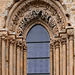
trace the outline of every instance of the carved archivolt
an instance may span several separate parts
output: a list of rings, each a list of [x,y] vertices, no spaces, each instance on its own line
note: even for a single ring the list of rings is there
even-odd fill
[[[39,20],[37,19],[44,21],[48,26],[49,24],[49,26],[52,30],[54,35],[56,35],[57,34],[59,30],[65,29],[65,25],[66,27],[65,22],[65,18],[62,12],[58,6],[52,1],[48,0],[29,0],[22,2],[14,11],[13,15],[12,13],[10,20],[9,18],[9,25],[8,23],[9,31],[12,32],[16,32],[18,36],[23,36],[24,30],[29,23],[31,23],[31,21],[35,20]]]

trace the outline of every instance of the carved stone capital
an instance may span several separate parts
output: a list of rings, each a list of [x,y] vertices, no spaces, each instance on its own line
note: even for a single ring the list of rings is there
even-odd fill
[[[16,47],[22,47],[22,41],[17,41],[16,45],[18,46]]]
[[[62,45],[65,44],[67,44],[67,38],[61,38],[61,41]]]
[[[2,40],[6,40],[6,36],[4,35],[2,36],[1,37]]]
[[[14,44],[15,43],[15,39],[9,39],[10,44]]]
[[[53,43],[50,43],[50,52],[54,51],[53,50]]]
[[[74,36],[74,29],[71,27],[67,27],[67,32],[68,36]]]
[[[26,51],[27,51],[27,47],[26,40],[23,40],[23,50]]]
[[[25,44],[23,44],[23,50],[26,51],[27,51],[27,45]]]
[[[59,39],[55,39],[54,42],[55,48],[59,48],[60,46],[60,39],[58,38]]]
[[[74,40],[74,36],[69,36],[69,41]]]
[[[69,40],[74,40],[74,29],[72,27],[68,27],[70,28],[67,28],[67,32]]]

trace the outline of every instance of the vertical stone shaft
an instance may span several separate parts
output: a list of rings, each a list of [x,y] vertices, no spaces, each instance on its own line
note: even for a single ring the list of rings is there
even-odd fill
[[[14,75],[16,75],[16,53],[17,55],[16,50],[16,42],[14,45]]]
[[[70,75],[70,64],[69,60],[70,62],[70,57],[69,52],[70,54],[69,45],[69,41],[67,37],[67,75]]]
[[[73,69],[74,66],[74,62],[73,64],[74,60],[73,56],[74,54],[74,47],[73,36],[70,36],[69,38],[70,50],[70,75],[73,75],[74,73],[74,67]]]
[[[21,75],[23,75],[23,46],[21,49]]]
[[[63,51],[61,41],[60,44],[60,75],[63,75]]]
[[[66,75],[67,73],[67,64],[66,66],[67,62],[66,60],[67,60],[66,56],[67,56],[66,48],[67,49],[66,43],[66,39],[62,41],[63,51],[63,75]]]
[[[2,37],[2,75],[5,75],[5,46],[6,48],[5,43],[5,37]]]
[[[20,75],[20,71],[21,73],[20,68],[20,66],[21,62],[20,64],[21,60],[20,62],[21,52],[21,44],[18,40],[17,45],[17,75]]]
[[[50,44],[50,75],[53,75],[53,46],[54,45]]]
[[[59,52],[60,48],[59,41],[57,41],[55,42],[56,52],[56,75],[59,75],[60,70],[59,65],[60,65],[59,60]]]
[[[14,58],[14,43],[13,39],[10,39],[10,43],[9,54],[9,75],[13,75],[14,74],[14,70],[13,65],[14,67],[14,60],[13,62]]]
[[[24,75],[27,75],[27,53],[28,52],[24,51]]]
[[[56,54],[55,47],[53,47],[54,55],[54,75],[56,75]]]
[[[7,43],[6,48],[6,75],[8,75],[8,49],[9,41],[7,39],[6,45]]]
[[[27,75],[27,47],[26,42],[23,46],[24,54],[24,75]]]

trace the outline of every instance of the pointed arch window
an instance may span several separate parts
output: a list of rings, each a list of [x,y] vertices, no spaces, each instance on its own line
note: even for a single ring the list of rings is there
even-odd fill
[[[49,35],[47,31],[44,27],[40,25],[37,25],[33,27],[29,32],[26,39],[27,47],[27,75],[50,75],[50,39]]]

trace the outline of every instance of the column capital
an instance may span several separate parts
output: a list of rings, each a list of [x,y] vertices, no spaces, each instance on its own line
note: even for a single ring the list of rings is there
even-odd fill
[[[67,27],[67,32],[68,36],[74,36],[74,28],[72,27]]]
[[[23,37],[18,36],[17,38],[16,36],[16,41],[17,43],[16,42],[17,47],[22,47],[23,43]]]
[[[68,28],[67,31],[68,36],[69,40],[74,40],[74,28]]]
[[[4,35],[2,35],[1,38],[2,40],[6,40],[6,36]]]
[[[15,39],[9,39],[9,41],[12,45],[13,44],[15,43]]]
[[[6,29],[0,29],[0,36],[7,36],[8,34],[8,30]]]
[[[16,45],[18,46],[16,47],[22,47],[22,41],[17,41]]]
[[[65,32],[64,34],[60,34],[61,39],[61,43],[64,44],[68,43],[67,42],[67,34]]]
[[[27,47],[26,40],[23,40],[23,50],[26,51],[27,51]]]
[[[53,50],[53,43],[50,43],[50,52],[54,51]]]
[[[67,38],[61,38],[61,43],[64,44],[62,45],[67,44]]]
[[[60,46],[60,38],[55,38],[54,42],[55,48],[59,48]]]

